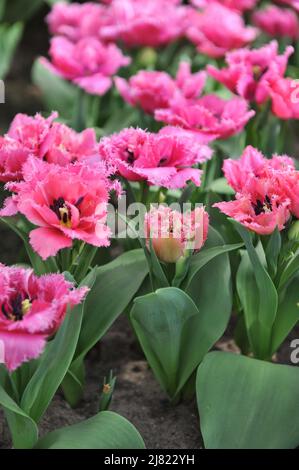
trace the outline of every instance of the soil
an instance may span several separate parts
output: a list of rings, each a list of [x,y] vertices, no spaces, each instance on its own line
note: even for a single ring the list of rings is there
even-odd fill
[[[97,347],[90,353],[87,362],[87,384],[83,400],[78,408],[72,410],[59,391],[41,423],[40,429],[41,435],[58,428],[79,422],[95,414],[98,410],[99,397],[104,378],[112,369],[118,378],[111,408],[130,420],[139,430],[145,441],[147,448],[156,449],[198,449],[203,447],[195,401],[175,407],[171,405],[148,367],[143,355],[137,344],[126,316],[122,316],[113,326],[101,342],[101,348]],[[32,114],[43,109],[38,90],[30,82],[30,70],[34,59],[38,56],[46,53],[48,45],[47,29],[43,24],[44,11],[28,24],[10,74],[6,81],[6,101],[0,117],[0,128],[3,133],[16,113],[21,112]],[[20,260],[22,245],[11,231],[0,225],[0,262],[11,264]],[[0,448],[10,448],[11,444],[7,427],[3,416],[0,411]],[[236,347],[231,341],[231,324],[226,333],[217,345],[217,349],[236,351]],[[290,339],[283,346],[277,358],[277,362],[288,363],[290,355]],[[294,333],[294,337],[298,336],[299,331]]]

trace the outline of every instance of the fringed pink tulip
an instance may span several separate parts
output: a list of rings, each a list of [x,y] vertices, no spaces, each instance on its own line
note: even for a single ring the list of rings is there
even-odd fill
[[[143,46],[156,47],[165,45],[183,36],[186,25],[186,15],[188,8],[177,4],[180,2],[165,0],[146,0],[142,1],[136,0],[112,0],[109,5],[109,13],[112,18],[111,25],[102,28],[101,35],[104,39],[111,41],[121,40],[127,47]]]
[[[108,9],[104,5],[88,2],[82,4],[76,3],[71,3],[59,2],[54,5],[50,13],[47,17],[47,22],[49,26],[50,33],[53,35],[64,36],[73,41],[76,42],[83,38],[90,37],[100,37],[101,28],[110,23],[110,18],[108,14]]]
[[[190,24],[187,30],[187,37],[196,45],[199,52],[205,54],[210,57],[216,58],[223,57],[229,51],[240,48],[254,41],[257,35],[257,28],[246,26],[242,17],[239,13],[215,2],[209,3],[203,11],[198,12],[194,10],[189,18]]]
[[[206,7],[213,1],[219,4],[227,7],[231,9],[236,10],[241,12],[252,9],[254,8],[257,2],[257,0],[191,0],[191,2],[195,7],[202,8]]]
[[[87,288],[75,289],[72,283],[66,281],[62,274],[53,274],[36,277],[31,270],[5,266],[0,263],[0,340],[3,344],[4,356],[4,362],[9,371],[14,371],[23,363],[36,358],[43,352],[47,339],[55,333],[64,319],[68,306],[73,307],[82,301],[88,290]]]
[[[272,101],[272,112],[281,119],[285,120],[294,119],[299,119],[299,85],[297,80],[290,78],[285,78],[277,77],[273,76],[268,83],[269,86],[268,91]]]
[[[71,81],[88,93],[98,95],[103,95],[112,87],[112,76],[117,73],[120,67],[127,66],[130,62],[130,58],[123,55],[120,49],[114,44],[105,44],[93,37],[84,38],[75,43],[66,38],[61,36],[57,36],[52,39],[49,53],[51,62],[44,58],[40,60],[49,70],[63,78]]]
[[[256,113],[252,110],[248,110],[248,104],[243,98],[233,98],[225,100],[215,95],[208,95],[199,99],[194,103],[189,103],[185,100],[175,100],[168,109],[157,110],[155,113],[155,119],[174,126],[178,126],[192,132],[203,142],[208,142],[218,138],[225,139],[241,131],[247,123]]]
[[[156,109],[161,109],[169,107],[170,103],[177,96],[182,96],[187,99],[191,100],[197,98],[201,93],[205,84],[206,76],[206,72],[199,72],[192,74],[189,62],[181,62],[179,68],[177,75],[175,79],[165,72],[153,71],[139,71],[136,75],[131,77],[128,81],[119,77],[115,78],[116,87],[124,100],[133,106],[140,106],[146,113],[153,114]]]
[[[280,8],[274,5],[270,5],[264,9],[255,12],[253,16],[253,21],[256,26],[269,35],[275,37],[288,37],[293,40],[297,40],[299,36],[299,21],[297,16],[295,12],[291,10],[287,9]]]
[[[16,194],[11,198],[18,212],[24,215],[31,223],[39,227],[30,232],[30,242],[34,250],[44,259],[56,255],[58,251],[64,248],[71,248],[73,240],[77,239],[98,247],[109,245],[110,231],[106,224],[107,212],[107,206],[111,184],[103,167],[91,167],[84,164],[77,164],[61,167],[57,165],[45,163],[31,157],[24,166],[24,182],[7,186]]]
[[[247,187],[247,192],[236,193],[236,200],[228,202],[221,202],[214,205],[222,212],[240,223],[250,230],[262,235],[270,235],[277,227],[279,231],[284,229],[286,223],[290,217],[290,201],[287,197],[284,190],[275,185],[276,180],[266,179],[252,179],[250,191]]]
[[[245,192],[247,187],[250,187],[252,179],[265,178],[269,177],[272,178],[276,177],[278,181],[282,182],[289,173],[295,171],[294,160],[287,156],[274,156],[270,159],[264,157],[262,153],[253,147],[247,146],[239,160],[229,159],[224,160],[223,169],[224,174],[230,186],[237,192]]]
[[[49,163],[54,163],[63,166],[71,163],[75,163],[79,161],[94,162],[98,159],[98,146],[94,129],[87,129],[80,133],[75,132],[74,130],[65,125],[56,122],[52,127],[45,141],[43,159]]]
[[[279,55],[278,48],[278,43],[275,41],[272,42],[258,49],[240,49],[227,54],[226,59],[227,67],[220,70],[210,65],[207,66],[208,73],[215,79],[226,86],[228,89],[249,101],[255,101],[259,104],[263,103],[269,96],[269,81],[275,77],[283,77],[287,67],[289,57],[294,51],[292,46],[287,47],[283,55]]]
[[[185,186],[189,180],[198,186],[200,185],[200,179],[201,171],[197,168],[193,168],[196,164],[201,163],[211,158],[212,153],[210,148],[197,142],[191,135],[184,135],[175,132],[170,128],[166,127],[157,134],[149,133],[140,129],[136,129],[132,128],[123,130],[119,133],[103,139],[100,144],[100,153],[103,159],[111,164],[116,166],[119,174],[131,181],[140,181],[144,180],[153,185],[162,186],[168,188],[181,188]]]

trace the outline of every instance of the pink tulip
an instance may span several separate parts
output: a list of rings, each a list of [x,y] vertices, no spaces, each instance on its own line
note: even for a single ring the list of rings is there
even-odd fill
[[[265,8],[254,13],[253,18],[254,24],[269,35],[275,37],[288,37],[294,40],[297,40],[299,36],[299,21],[297,16],[295,12],[291,10],[280,8],[273,5],[269,5],[269,6]]]
[[[165,45],[183,36],[186,25],[186,16],[188,8],[183,6],[177,5],[180,2],[167,0],[112,0],[109,5],[109,13],[112,19],[110,25],[102,28],[101,33],[101,37],[107,40],[112,41],[120,40],[128,47],[143,46],[156,47]]]
[[[259,104],[263,103],[269,96],[269,86],[268,82],[274,77],[282,77],[286,70],[289,56],[293,53],[294,49],[291,46],[287,47],[283,55],[279,55],[278,50],[278,43],[275,41],[272,42],[258,49],[249,49],[245,48],[226,54],[226,60],[228,67],[220,70],[210,65],[207,66],[208,73],[215,79],[225,85],[228,89],[249,101],[255,101]]]
[[[73,41],[76,42],[83,38],[90,37],[95,37],[100,38],[101,28],[110,23],[110,18],[108,14],[108,9],[103,5],[87,2],[83,4],[59,2],[54,5],[50,13],[47,17],[47,22],[49,26],[50,34],[55,35],[64,36]]]
[[[198,51],[211,57],[216,58],[223,57],[228,51],[240,48],[253,41],[257,35],[257,29],[249,26],[245,26],[242,16],[237,12],[217,3],[213,2],[208,4],[206,8],[201,12],[193,11],[189,18],[190,24],[187,30],[187,36],[197,47]]]
[[[273,76],[268,82],[269,86],[268,92],[272,100],[272,112],[281,119],[285,120],[294,119],[299,119],[299,89],[298,80],[290,78],[286,78],[278,77]]]
[[[287,197],[284,190],[276,184],[276,180],[271,180],[271,178],[252,178],[250,188],[247,187],[247,191],[238,193],[235,200],[228,202],[222,202],[214,204],[214,207],[219,208],[221,212],[234,219],[250,230],[262,235],[270,235],[277,227],[279,231],[283,230],[290,217],[290,201]]]
[[[55,111],[46,119],[39,114],[37,114],[33,117],[23,114],[18,114],[12,122],[7,135],[11,139],[12,139],[21,145],[27,152],[36,156],[37,157],[43,157],[44,147],[44,143],[53,124],[53,121],[59,116]]]
[[[212,153],[210,148],[197,142],[192,135],[182,135],[179,133],[173,132],[171,128],[166,127],[157,134],[150,133],[142,130],[132,128],[123,130],[119,133],[103,139],[100,143],[100,153],[103,159],[117,166],[118,174],[131,181],[147,181],[149,184],[161,186],[168,188],[183,188],[190,179],[199,187],[201,172],[198,168],[193,168],[194,165],[201,163],[211,158]]]
[[[71,247],[74,239],[82,240],[86,243],[100,247],[109,245],[110,231],[106,224],[108,196],[110,185],[105,171],[99,167],[91,167],[85,164],[76,164],[63,167],[46,163],[32,157],[27,160],[23,170],[24,182],[8,185],[9,189],[14,192],[11,204],[33,224],[39,227],[30,232],[30,242],[34,250],[44,259],[55,255],[61,249]]]
[[[96,139],[96,135],[94,129],[87,129],[80,133],[75,132],[74,130],[65,125],[59,123],[55,123],[49,132],[45,142],[43,159],[48,162],[62,166],[79,161],[83,161],[95,162],[98,158],[98,147]]]
[[[257,2],[257,0],[191,0],[191,2],[194,6],[199,8],[203,8],[207,6],[213,1],[216,3],[220,4],[229,8],[235,10],[242,12],[246,10],[248,10],[253,9]]]
[[[237,192],[246,192],[248,186],[249,188],[249,192],[252,179],[265,178],[269,177],[273,179],[271,180],[278,179],[276,184],[280,184],[289,174],[294,172],[295,168],[293,159],[287,156],[274,156],[270,159],[266,158],[263,154],[252,146],[247,146],[239,160],[231,159],[225,159],[223,165],[223,172],[230,186]]]
[[[0,181],[5,182],[14,181],[19,181],[22,177],[22,168],[28,157],[29,153],[20,143],[8,137],[0,137]]]
[[[114,44],[110,44],[106,45],[94,37],[90,37],[84,38],[75,43],[66,38],[61,36],[57,36],[52,39],[49,53],[51,62],[44,58],[40,60],[49,70],[63,78],[71,81],[78,86],[82,88],[88,93],[98,95],[103,95],[112,87],[112,81],[111,77],[116,74],[120,67],[130,64],[130,58],[124,56],[119,48]]]
[[[4,347],[4,358],[5,364],[9,371],[15,370],[23,363],[36,358],[43,352],[47,339],[55,333],[63,321],[66,314],[67,306],[73,307],[82,301],[88,290],[87,288],[74,289],[73,284],[65,280],[62,274],[53,274],[36,277],[31,270],[5,266],[0,263],[0,339]]]
[[[185,100],[175,100],[168,109],[157,110],[155,113],[155,119],[164,122],[173,126],[178,126],[184,129],[191,131],[203,142],[208,142],[218,138],[225,139],[241,131],[247,123],[255,114],[254,110],[249,111],[247,102],[241,98],[232,98],[226,101],[215,95],[206,95],[195,102],[189,103]]]
[[[209,222],[209,216],[203,207],[197,208],[193,211],[182,213],[160,204],[158,207],[152,207],[145,217],[145,232],[147,239],[147,246],[150,247],[149,239],[151,239],[152,245],[158,258],[162,261],[168,263],[176,263],[180,257],[184,256],[186,250],[198,251],[202,248],[207,238]]]
[[[163,108],[167,108],[175,97],[180,95],[190,100],[195,98],[200,95],[205,84],[206,76],[205,72],[199,72],[192,74],[189,62],[181,62],[179,68],[177,75],[175,80],[167,72],[149,71],[140,71],[128,81],[122,78],[116,76],[115,80],[116,86],[124,100],[133,106],[140,106],[146,113],[153,114],[156,109]]]

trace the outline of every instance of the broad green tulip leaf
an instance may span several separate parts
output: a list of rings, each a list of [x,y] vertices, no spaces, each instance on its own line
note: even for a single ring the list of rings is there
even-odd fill
[[[49,433],[38,442],[35,448],[38,449],[144,449],[145,447],[142,437],[133,425],[123,417],[113,412],[108,411],[104,411],[91,418],[78,424],[60,429],[56,431]]]
[[[198,369],[197,378],[197,399],[200,416],[201,429],[206,449],[291,449],[299,446],[299,417],[298,402],[299,376],[297,367],[275,364],[234,354],[221,352],[212,352],[207,355]]]
[[[18,22],[12,25],[0,25],[0,77],[3,81],[10,69],[13,58],[18,44],[21,39],[23,31],[23,24]]]
[[[259,327],[258,339],[255,340],[255,351],[258,357],[264,359],[268,359],[270,354],[271,332],[276,316],[278,304],[278,295],[275,287],[259,256],[252,243],[251,233],[241,225],[232,219],[231,220],[244,241],[248,254],[254,275],[257,289],[254,291],[249,291],[248,295],[252,295],[258,299],[253,299],[249,302],[254,302],[257,308],[257,315]],[[261,244],[258,249],[261,250]]]
[[[68,312],[64,322],[53,340],[48,345],[44,353],[39,366],[28,384],[22,397],[21,406],[24,411],[37,422],[40,420],[46,410],[54,395],[61,384],[72,362],[76,349],[80,332],[85,307],[87,300]],[[86,286],[92,289],[95,281],[95,270],[93,270],[81,284],[80,286]],[[87,295],[87,299],[92,292]]]
[[[154,373],[161,386],[173,400],[177,396],[207,352],[212,345],[205,339],[209,334],[203,320],[203,314],[198,310],[190,297],[180,289],[173,287],[160,289],[153,293],[135,299],[131,314],[131,320],[143,350]]]
[[[77,404],[82,395],[84,383],[84,367],[82,363],[86,355],[90,350],[105,334],[120,314],[124,312],[126,308],[142,284],[148,273],[148,266],[142,249],[137,249],[123,254],[113,261],[103,266],[97,268],[95,284],[86,301],[82,326],[74,360],[70,369],[70,372],[63,383],[63,388],[67,399],[73,407]]]
[[[275,353],[299,320],[299,275],[296,276],[288,287],[285,293],[280,296],[277,314],[273,328],[272,335],[272,347],[271,354]]]
[[[239,244],[222,245],[204,249],[197,254],[192,257],[190,264],[189,272],[188,273],[186,282],[184,282],[184,288],[188,289],[193,280],[194,276],[206,265],[215,258],[219,256],[241,248],[245,245],[242,243],[237,243]]]
[[[43,65],[38,58],[33,65],[32,76],[33,83],[41,90],[44,102],[48,110],[52,112],[53,110],[59,112],[60,116],[69,120],[72,117],[77,98],[78,92],[77,88],[66,81],[57,76],[52,73]]]
[[[97,268],[96,279],[94,287],[87,298],[83,321],[76,354],[76,358],[81,355],[85,355],[105,334],[119,315],[123,312],[141,285],[148,273],[148,269],[143,250],[137,249],[123,254],[113,261],[103,266]]]
[[[14,447],[18,449],[27,449],[32,448],[36,444],[38,437],[38,429],[36,424],[17,404],[5,391],[1,385],[0,387],[0,404],[4,409],[10,430],[13,442]]]

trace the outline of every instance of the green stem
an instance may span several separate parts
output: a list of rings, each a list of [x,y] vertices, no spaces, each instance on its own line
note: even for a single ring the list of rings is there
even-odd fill
[[[98,249],[99,248],[92,245],[86,244],[85,244],[80,256],[79,257],[79,261],[77,266],[74,271],[74,276],[77,282],[80,283],[86,276]]]
[[[87,107],[87,99],[88,95],[85,93],[83,89],[79,88],[78,89],[78,93],[77,98],[74,109],[73,123],[72,127],[78,132],[79,132],[83,131],[86,127]]]

